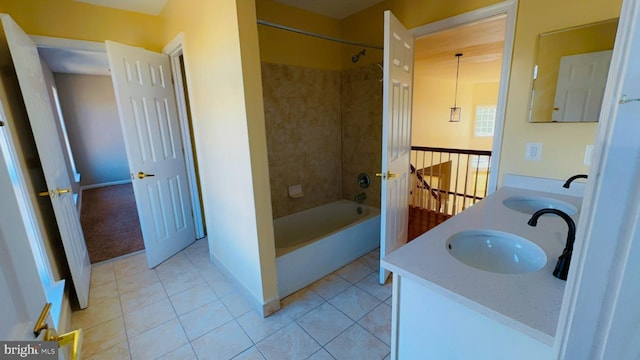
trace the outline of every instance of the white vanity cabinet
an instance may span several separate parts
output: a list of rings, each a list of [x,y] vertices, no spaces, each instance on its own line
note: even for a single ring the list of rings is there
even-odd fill
[[[510,199],[555,199],[579,210],[581,205],[580,197],[508,187],[503,187],[490,196],[388,255],[381,262],[383,267],[393,272],[393,288],[391,358],[400,360],[423,359],[481,359],[502,360],[521,359],[544,360],[553,358],[553,346],[565,284],[552,275],[556,260],[564,248],[568,231],[567,223],[559,216],[547,215],[540,217],[536,228],[527,224],[532,214],[514,210],[504,205]],[[508,274],[481,270],[452,257],[446,241],[454,235],[475,230],[492,231],[511,234],[528,240],[541,248],[548,259],[539,270]],[[577,223],[579,212],[570,216]]]
[[[421,284],[410,278],[395,274],[393,280],[394,284],[393,297],[399,301],[393,304],[392,323],[392,348],[391,359],[412,360],[436,359],[461,360],[498,360],[502,359],[535,360],[552,359],[552,345],[533,338],[506,325],[443,294],[441,290],[435,290]]]

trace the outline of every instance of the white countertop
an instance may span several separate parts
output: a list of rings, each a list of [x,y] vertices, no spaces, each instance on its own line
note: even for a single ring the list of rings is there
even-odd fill
[[[565,246],[568,230],[566,222],[557,215],[540,216],[537,227],[528,226],[527,222],[531,216],[508,208],[502,204],[503,200],[512,196],[538,196],[559,199],[574,205],[579,212],[571,217],[577,224],[582,198],[509,187],[503,187],[488,197],[388,255],[381,262],[383,267],[403,277],[409,278],[483,314],[503,324],[552,346],[566,282],[553,277],[552,273],[557,259]],[[538,244],[547,254],[547,264],[538,271],[520,274],[501,274],[476,269],[459,261],[449,254],[444,242],[451,236],[461,230],[492,229],[516,234]]]

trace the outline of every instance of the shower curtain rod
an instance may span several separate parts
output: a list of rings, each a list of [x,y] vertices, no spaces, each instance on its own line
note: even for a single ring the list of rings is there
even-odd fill
[[[272,27],[301,34],[319,38],[326,40],[332,41],[345,44],[359,46],[381,50],[383,50],[382,46],[373,45],[355,42],[314,33],[286,26],[262,20],[258,19],[257,22],[258,24]]]

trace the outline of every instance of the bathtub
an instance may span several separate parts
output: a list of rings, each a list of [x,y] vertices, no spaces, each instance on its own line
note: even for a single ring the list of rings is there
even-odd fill
[[[378,247],[380,242],[380,213],[379,209],[363,205],[348,200],[340,200],[332,203],[323,205],[274,220],[274,232],[276,248],[276,261],[279,297],[282,298],[316,281]]]

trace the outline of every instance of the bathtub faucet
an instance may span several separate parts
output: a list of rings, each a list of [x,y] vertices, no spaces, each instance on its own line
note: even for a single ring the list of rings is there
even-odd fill
[[[354,201],[361,203],[363,203],[366,198],[367,198],[366,193],[363,192],[356,195],[355,194]]]

